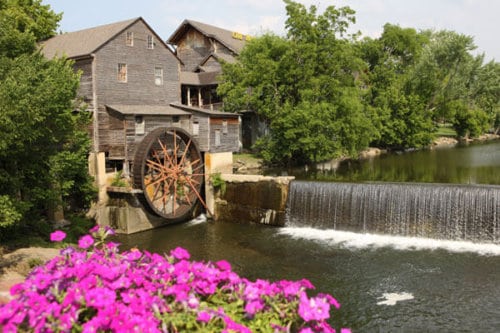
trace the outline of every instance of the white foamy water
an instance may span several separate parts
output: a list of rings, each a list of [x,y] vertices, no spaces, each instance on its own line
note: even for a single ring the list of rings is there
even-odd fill
[[[389,247],[398,250],[436,250],[440,249],[458,253],[470,252],[482,255],[495,256],[500,256],[500,245],[485,243],[476,243],[464,241],[440,240],[436,239],[398,236],[387,235],[365,234],[333,230],[329,229],[325,230],[303,227],[287,227],[280,229],[279,233],[287,235],[293,238],[302,239],[307,239],[333,245],[337,245],[345,248],[360,249]]]
[[[184,226],[192,226],[197,225],[201,223],[203,223],[207,221],[207,218],[205,214],[200,214],[200,215],[184,224]]]
[[[383,298],[384,299],[378,302],[377,301],[377,305],[389,305],[391,306],[396,305],[397,302],[403,301],[410,300],[414,299],[414,296],[410,293],[402,292],[404,293],[385,293],[379,298]]]

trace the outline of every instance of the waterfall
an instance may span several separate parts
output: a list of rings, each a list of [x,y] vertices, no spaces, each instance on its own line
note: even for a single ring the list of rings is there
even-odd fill
[[[482,186],[408,183],[337,183],[293,181],[290,186],[287,208],[286,226],[304,226],[322,229],[333,229],[337,230],[445,239],[500,243],[500,186]]]

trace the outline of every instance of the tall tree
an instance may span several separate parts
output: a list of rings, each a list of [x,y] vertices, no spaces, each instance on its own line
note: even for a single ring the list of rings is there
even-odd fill
[[[290,0],[285,0],[287,15],[286,25],[287,36],[283,37],[267,34],[250,41],[242,52],[238,64],[225,64],[221,84],[218,91],[224,97],[226,110],[233,111],[244,109],[252,109],[269,122],[270,134],[260,139],[257,145],[265,159],[270,162],[293,163],[301,163],[324,160],[337,156],[347,154],[353,155],[367,146],[373,133],[370,117],[366,114],[360,99],[360,75],[364,69],[364,63],[357,55],[352,43],[352,36],[346,35],[347,29],[354,20],[354,11],[347,7],[337,8],[331,5],[321,14],[317,14],[317,6],[312,6],[308,9],[303,5]]]
[[[366,38],[359,45],[363,57],[369,66],[368,76],[369,80],[365,101],[373,110],[378,136],[374,141],[374,145],[396,148],[420,147],[429,144],[434,127],[431,118],[425,110],[424,104],[418,95],[411,93],[406,93],[404,89],[407,79],[429,40],[428,33],[420,33],[411,28],[402,28],[396,25],[386,24],[380,38],[376,39]]]
[[[0,76],[0,227],[10,225],[31,217],[40,217],[47,213],[49,207],[62,197],[67,203],[71,196],[87,197],[91,188],[91,183],[86,170],[86,155],[90,139],[86,133],[87,115],[82,112],[75,112],[75,98],[80,76],[73,71],[72,63],[64,59],[47,60],[37,51],[36,42],[54,34],[60,17],[39,1],[33,0],[8,0],[1,2],[0,8]]]

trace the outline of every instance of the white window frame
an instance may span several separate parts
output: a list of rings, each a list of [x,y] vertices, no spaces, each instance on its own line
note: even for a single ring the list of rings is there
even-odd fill
[[[134,44],[134,35],[132,31],[127,31],[126,36],[126,45],[129,46],[133,46]]]
[[[222,123],[222,133],[224,134],[228,134],[228,122],[227,120],[223,120]]]
[[[118,82],[120,82],[124,83],[128,82],[128,73],[127,64],[125,63],[118,63],[117,70],[117,78]]]
[[[193,121],[193,125],[192,132],[194,136],[198,136],[199,134],[199,122],[195,121],[194,123]]]
[[[147,48],[150,49],[154,49],[154,36],[152,35],[147,35]]]
[[[221,131],[218,129],[214,131],[214,139],[215,147],[220,147],[221,145]]]
[[[135,134],[137,135],[141,135],[145,134],[145,122],[144,117],[139,115],[140,116],[135,116],[134,122],[135,124]]]
[[[163,67],[159,66],[155,66],[154,71],[154,79],[155,85],[159,86],[163,85]]]

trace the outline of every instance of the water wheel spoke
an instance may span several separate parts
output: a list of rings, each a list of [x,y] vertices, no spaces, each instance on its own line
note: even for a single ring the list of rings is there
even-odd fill
[[[186,178],[187,181],[189,185],[200,201],[204,207],[205,207],[209,214],[213,216],[213,215],[208,208],[205,202],[198,191],[196,187],[191,181],[191,179]]]
[[[159,164],[162,164],[162,161],[158,153],[159,152],[153,149],[152,150],[152,154],[154,158],[155,156],[155,158]]]
[[[163,166],[163,165],[151,160],[146,160],[146,165],[152,169],[161,172],[165,170],[165,166]]]
[[[185,158],[190,146],[192,141],[191,140],[190,138],[188,142],[186,145],[186,147],[185,147],[180,160],[179,165],[184,165],[185,161]]]
[[[167,159],[169,163],[170,163],[170,165],[174,166],[177,164],[173,162],[171,158],[167,148],[159,138],[158,141],[162,149],[164,155],[165,157],[164,162],[165,164]]]
[[[189,177],[190,181],[196,184],[197,185],[201,184],[202,183],[193,177]],[[192,174],[194,175],[190,175],[193,176],[203,176],[203,174]]]

